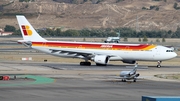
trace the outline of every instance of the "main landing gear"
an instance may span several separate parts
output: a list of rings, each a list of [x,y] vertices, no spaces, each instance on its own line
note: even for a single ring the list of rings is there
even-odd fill
[[[162,67],[161,66],[161,62],[163,61],[158,61],[157,69],[158,68]]]
[[[107,66],[107,64],[102,64],[96,63],[96,66]]]
[[[123,79],[120,81],[125,82],[126,82],[126,79]],[[133,82],[136,82],[136,79],[133,79]]]
[[[83,66],[91,66],[91,62],[80,62],[80,65]]]
[[[124,79],[122,79],[122,82],[126,82],[126,80]]]

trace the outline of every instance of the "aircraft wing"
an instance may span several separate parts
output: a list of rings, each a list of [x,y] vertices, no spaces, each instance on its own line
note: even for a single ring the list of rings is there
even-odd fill
[[[77,50],[73,50],[61,49],[48,49],[52,52],[50,53],[56,53],[57,52],[61,53],[65,53],[69,55],[72,55],[70,54],[77,56],[90,57],[92,57],[96,55],[106,55],[110,57],[115,57],[115,55],[104,53],[100,52],[102,53],[98,52],[86,51]]]

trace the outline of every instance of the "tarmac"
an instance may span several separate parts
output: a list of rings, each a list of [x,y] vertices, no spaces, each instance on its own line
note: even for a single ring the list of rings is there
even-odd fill
[[[0,75],[10,75],[11,78],[16,75],[17,77],[16,79],[12,79],[8,81],[0,81],[0,97],[2,101],[63,101],[141,101],[141,97],[145,95],[150,96],[179,96],[180,92],[179,84],[180,80],[172,80],[154,77],[154,75],[161,74],[180,74],[180,66],[163,66],[162,68],[158,68],[151,66],[151,67],[143,65],[139,65],[138,73],[140,73],[141,79],[138,79],[137,82],[128,81],[126,82],[122,82],[118,79],[120,71],[125,70],[131,70],[132,65],[114,65],[108,64],[110,65],[104,67],[102,66],[94,66],[96,65],[88,66],[79,66],[79,64],[73,63],[66,63],[44,62],[23,62],[21,61],[17,62],[5,61],[0,62]]]

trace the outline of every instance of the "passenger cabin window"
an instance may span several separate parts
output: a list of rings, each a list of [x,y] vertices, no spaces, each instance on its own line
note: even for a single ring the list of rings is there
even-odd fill
[[[166,52],[173,52],[173,50],[166,50]]]

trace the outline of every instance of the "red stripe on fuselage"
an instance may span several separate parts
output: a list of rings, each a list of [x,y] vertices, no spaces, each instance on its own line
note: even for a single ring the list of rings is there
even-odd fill
[[[99,43],[101,44],[86,43],[78,43],[62,42],[32,42],[33,47],[34,46],[38,46],[51,47],[57,47],[72,48],[79,48],[94,49],[104,49],[104,48],[108,49],[112,49],[123,50],[123,49],[130,50],[142,50],[147,47],[151,45],[145,44],[132,45],[126,44],[103,44]]]

